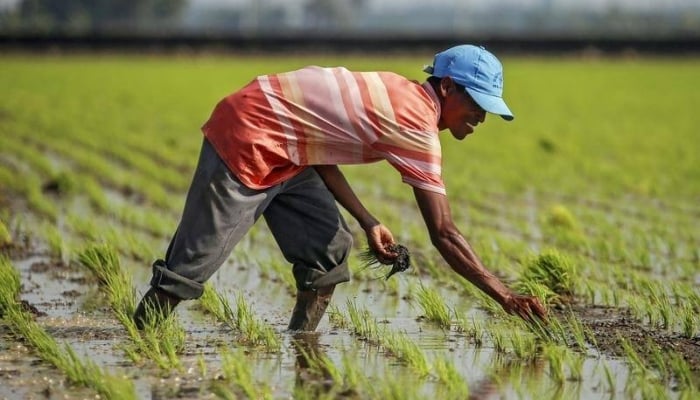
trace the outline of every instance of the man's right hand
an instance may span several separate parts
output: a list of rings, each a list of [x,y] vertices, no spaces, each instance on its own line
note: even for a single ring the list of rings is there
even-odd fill
[[[547,321],[547,310],[536,297],[514,294],[510,294],[503,303],[502,306],[507,313],[517,315],[527,321],[533,322],[535,317],[539,318],[540,320]]]
[[[378,261],[384,264],[391,264],[399,255],[395,252],[390,250],[395,243],[393,236],[389,229],[382,224],[379,223],[367,228],[366,233],[369,246],[377,257]]]

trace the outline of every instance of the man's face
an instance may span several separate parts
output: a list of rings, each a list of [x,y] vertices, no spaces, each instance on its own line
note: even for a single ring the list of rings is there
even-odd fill
[[[444,100],[441,110],[441,115],[438,126],[439,130],[449,129],[454,137],[459,140],[463,139],[468,135],[474,132],[475,127],[480,123],[485,122],[486,113],[471,97],[465,90],[458,88],[450,78],[443,78],[440,85],[440,90]]]

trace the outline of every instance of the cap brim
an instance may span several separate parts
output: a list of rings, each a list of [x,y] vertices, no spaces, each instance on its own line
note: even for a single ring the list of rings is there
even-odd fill
[[[466,88],[467,92],[474,100],[481,107],[486,111],[493,114],[500,115],[505,120],[510,121],[514,119],[514,116],[501,97],[485,94]]]

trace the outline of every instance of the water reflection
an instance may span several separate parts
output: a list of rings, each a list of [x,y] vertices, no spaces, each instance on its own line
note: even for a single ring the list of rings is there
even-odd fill
[[[321,398],[336,399],[358,399],[363,398],[355,388],[347,388],[344,383],[342,374],[330,360],[319,343],[320,333],[316,332],[299,332],[292,335],[292,345],[295,355],[295,384],[294,388],[295,398],[317,399]],[[518,397],[523,388],[513,387],[513,381],[542,382],[544,371],[544,363],[539,361],[525,362],[514,362],[510,360],[497,360],[492,369],[480,380],[469,385],[469,400],[502,399],[504,394],[504,388],[511,395]],[[432,382],[432,390],[450,398],[447,388],[441,388],[440,382]]]
[[[303,398],[315,399],[320,398],[358,398],[353,390],[342,390],[343,382],[336,369],[319,344],[320,332],[297,332],[292,335],[292,344],[295,354],[295,385],[294,390],[295,394],[303,394]]]

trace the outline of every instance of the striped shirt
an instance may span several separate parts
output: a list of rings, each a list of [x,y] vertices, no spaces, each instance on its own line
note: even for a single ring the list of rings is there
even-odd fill
[[[344,68],[324,68],[312,66],[291,72],[260,76],[241,89],[220,101],[202,128],[203,133],[227,165],[247,187],[258,189],[264,189],[289,179],[309,165],[335,165],[368,163],[385,160],[398,170],[404,182],[415,187],[445,194],[445,190],[441,175],[441,150],[437,127],[441,108],[434,90],[427,84],[421,85],[391,72],[352,72]]]

